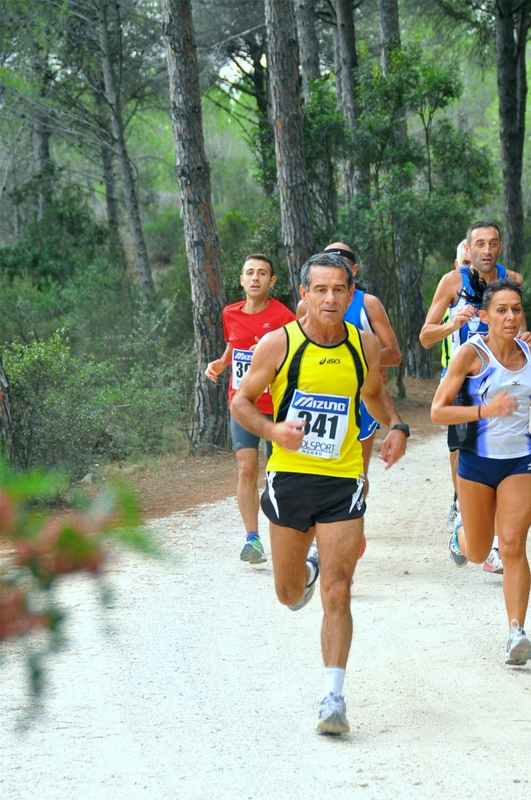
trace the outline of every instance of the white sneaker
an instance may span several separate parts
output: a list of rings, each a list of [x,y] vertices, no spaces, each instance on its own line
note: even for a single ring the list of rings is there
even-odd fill
[[[452,561],[456,566],[461,567],[465,566],[469,561],[459,548],[457,533],[458,528],[462,526],[462,521],[460,513],[458,513],[454,525],[454,530],[450,538],[448,545],[449,554]]]
[[[527,636],[524,629],[519,625],[517,620],[512,620],[511,625],[511,633],[507,642],[505,662],[506,665],[525,665],[531,657],[531,642]]]
[[[453,533],[456,519],[458,514],[458,506],[457,501],[453,501],[450,507],[445,526],[448,533]]]
[[[297,611],[303,608],[311,599],[315,591],[317,579],[319,575],[319,559],[316,542],[314,542],[310,547],[306,561],[311,562],[314,568],[314,575],[312,579],[305,588],[303,596],[296,604],[288,606],[290,610]]]
[[[317,730],[322,733],[333,734],[339,735],[350,731],[350,726],[346,716],[346,704],[343,696],[330,693],[321,701],[318,711],[318,717]]]
[[[490,551],[489,555],[483,565],[483,570],[489,573],[496,574],[503,574],[503,563],[500,556],[498,548],[494,547]]]

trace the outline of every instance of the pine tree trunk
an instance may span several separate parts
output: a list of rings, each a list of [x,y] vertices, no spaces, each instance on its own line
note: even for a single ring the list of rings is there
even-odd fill
[[[222,309],[225,301],[220,268],[220,248],[212,203],[210,171],[205,153],[196,48],[190,0],[163,0],[163,29],[167,47],[171,107],[176,157],[176,168],[181,198],[185,236],[192,292],[194,329],[198,358],[195,392],[195,416],[191,440],[196,447],[227,447],[229,443],[226,382],[221,380],[215,385],[204,376],[206,366],[223,352],[225,346],[222,324]]]
[[[418,338],[426,315],[426,310],[422,290],[420,268],[412,261],[415,249],[408,240],[408,231],[399,220],[395,226],[394,237],[399,318],[402,323],[398,329],[397,334],[403,357],[398,373],[397,382],[400,396],[405,396],[405,386],[402,380],[405,374],[414,377],[431,377],[432,372],[430,351],[426,350],[420,346]],[[401,47],[398,5],[398,0],[378,0],[381,36],[382,58],[382,69],[386,75],[392,67],[392,51]],[[398,114],[398,145],[402,145],[407,137],[407,124],[405,109]]]
[[[347,120],[355,141],[359,125],[359,104],[357,95],[358,83],[358,61],[356,45],[356,35],[352,4],[351,0],[335,0],[335,7],[337,24],[338,64],[340,71],[340,91],[338,95],[339,107]],[[345,198],[347,205],[357,195],[362,196],[365,204],[370,204],[370,173],[368,168],[361,165],[356,165],[351,157],[344,163]]]
[[[529,24],[527,20],[528,12],[526,7],[520,11],[520,24],[517,28],[519,41],[515,41],[515,21],[512,16],[513,0],[499,0],[496,4],[496,42],[500,132],[504,198],[504,231],[503,235],[505,263],[520,271],[525,253],[523,200],[522,195],[522,174],[525,133],[525,115],[527,88],[525,56],[525,42]]]
[[[299,48],[299,56],[302,79],[302,91],[303,97],[306,102],[310,100],[311,81],[319,79],[320,75],[319,58],[319,49],[315,23],[315,0],[295,0],[294,2]]]
[[[268,62],[275,144],[282,227],[293,304],[294,308],[299,299],[300,269],[302,265],[312,253],[314,246],[309,189],[304,153],[302,113],[298,91],[298,69],[296,28],[292,0],[266,0],[265,5],[268,40]]]
[[[12,456],[12,423],[9,399],[9,385],[3,367],[1,355],[0,356],[0,454],[4,455],[6,460],[10,460]]]
[[[98,12],[99,38],[106,99],[110,110],[114,147],[118,160],[130,231],[132,237],[140,283],[144,293],[147,297],[153,293],[154,287],[146,244],[144,237],[136,189],[131,162],[128,153],[125,139],[121,107],[115,82],[108,31],[107,18],[107,3],[103,1]]]
[[[46,62],[43,58],[36,58],[33,64],[33,70],[36,76],[39,87],[39,100],[34,109],[32,118],[34,165],[35,173],[38,180],[37,207],[37,216],[40,221],[44,215],[52,195],[52,163],[50,157],[50,136],[49,117],[46,100],[50,78],[49,72]]]

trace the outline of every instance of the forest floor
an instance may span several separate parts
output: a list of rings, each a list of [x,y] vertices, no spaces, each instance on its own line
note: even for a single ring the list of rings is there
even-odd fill
[[[30,703],[23,669],[25,650],[18,642],[8,646],[2,667],[0,697],[0,795],[3,800],[125,800],[279,800],[336,798],[340,800],[527,800],[531,795],[531,665],[512,669],[502,665],[507,634],[501,576],[489,575],[476,565],[455,569],[448,558],[445,521],[452,494],[445,431],[429,424],[428,411],[435,384],[421,382],[400,409],[413,431],[405,457],[388,472],[375,454],[370,469],[371,486],[366,517],[367,551],[357,566],[352,601],[354,636],[344,689],[352,732],[342,737],[319,736],[315,730],[317,707],[324,686],[319,637],[322,609],[318,592],[308,606],[295,615],[276,601],[271,561],[255,567],[239,562],[243,532],[234,493],[236,475],[233,455],[177,460],[157,470],[148,467],[132,475],[141,490],[149,527],[167,554],[163,562],[130,554],[117,556],[107,572],[114,594],[103,603],[89,577],[66,577],[60,597],[69,610],[67,647],[50,660],[43,709],[22,732],[16,729]],[[265,551],[270,552],[266,521],[260,517]]]

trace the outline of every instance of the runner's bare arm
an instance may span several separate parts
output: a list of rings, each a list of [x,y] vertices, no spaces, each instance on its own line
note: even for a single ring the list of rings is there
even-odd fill
[[[267,334],[257,345],[249,369],[243,378],[231,406],[231,412],[234,418],[242,427],[260,437],[272,441],[289,450],[298,450],[303,441],[305,420],[289,421],[275,423],[269,420],[256,406],[256,402],[275,376],[286,355],[287,341],[286,333],[282,328]]]
[[[392,327],[388,316],[382,303],[376,296],[366,294],[364,299],[370,325],[379,341],[380,347],[380,367],[397,366],[401,363],[401,353],[397,339]]]
[[[361,395],[370,414],[383,424],[391,426],[402,421],[396,409],[393,401],[382,382],[379,367],[379,344],[375,335],[360,331],[364,351],[369,368],[362,388]],[[402,430],[390,431],[383,443],[380,456],[386,463],[386,470],[405,454],[407,437]]]
[[[472,374],[477,374],[481,362],[472,345],[464,344],[450,363],[446,375],[439,385],[432,403],[431,412],[432,423],[447,425],[471,422],[479,419],[479,412],[482,417],[507,416],[517,409],[518,405],[516,398],[508,396],[506,391],[499,393],[490,403],[479,406],[452,405],[467,375]]]
[[[419,336],[420,343],[427,349],[431,348],[435,343],[442,340],[455,331],[461,328],[465,323],[476,315],[477,311],[473,305],[466,305],[459,309],[455,319],[446,323],[442,322],[449,306],[455,302],[462,282],[461,274],[456,270],[443,276],[439,283]]]
[[[231,362],[232,352],[232,345],[227,342],[226,348],[223,354],[220,358],[208,363],[205,372],[206,377],[215,383],[217,383],[218,377]]]

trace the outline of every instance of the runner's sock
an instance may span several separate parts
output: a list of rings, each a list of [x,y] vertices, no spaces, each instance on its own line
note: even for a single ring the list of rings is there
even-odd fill
[[[334,667],[325,667],[325,697],[330,693],[341,695],[343,694],[343,689],[346,671],[346,668]]]
[[[248,533],[247,532],[246,541],[254,541],[259,539],[259,535],[257,531],[253,531]]]

